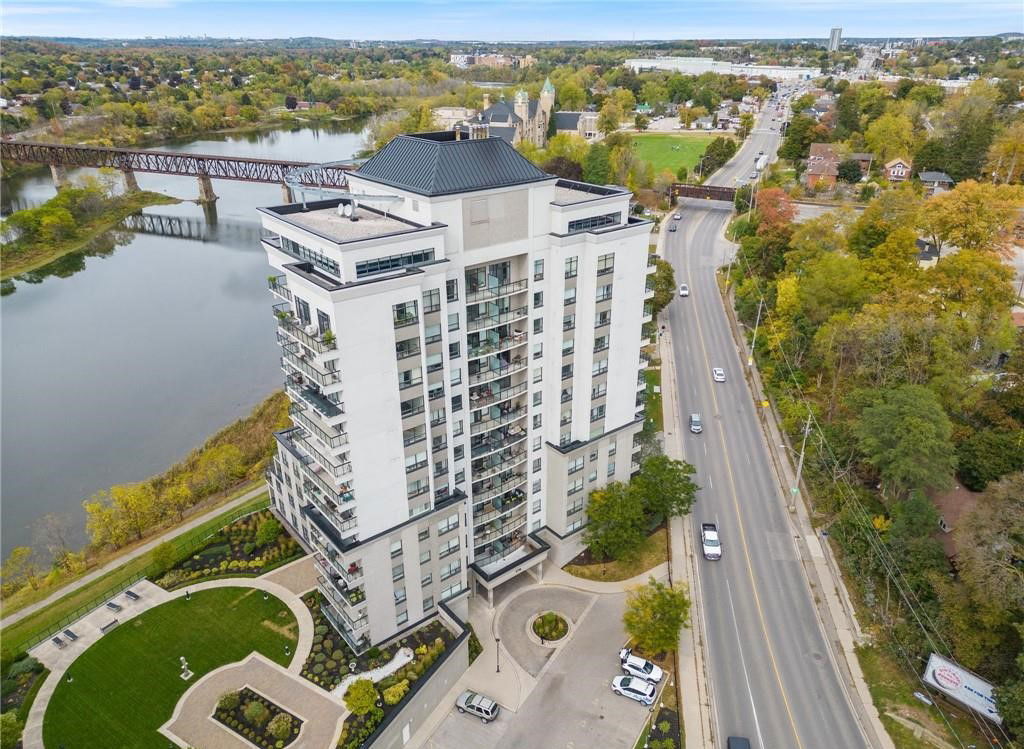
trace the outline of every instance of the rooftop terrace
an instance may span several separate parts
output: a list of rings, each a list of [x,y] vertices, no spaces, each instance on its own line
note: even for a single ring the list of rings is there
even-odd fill
[[[348,199],[337,198],[327,200],[307,202],[305,208],[299,203],[263,208],[258,210],[338,244],[360,241],[371,238],[422,230],[430,227],[390,215],[386,211],[386,202],[383,209],[359,203],[351,216],[339,214],[339,208],[350,204]]]
[[[563,206],[576,204],[611,196],[620,196],[629,192],[623,188],[612,186],[602,186],[565,179],[561,179],[556,183],[553,204]]]

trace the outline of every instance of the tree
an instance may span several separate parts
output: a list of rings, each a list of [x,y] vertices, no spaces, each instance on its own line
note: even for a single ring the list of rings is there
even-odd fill
[[[9,710],[0,715],[0,749],[15,749],[20,743],[23,729],[23,725],[17,716],[17,710]]]
[[[261,702],[257,700],[253,700],[246,703],[243,709],[243,714],[246,720],[251,724],[257,726],[261,726],[266,723],[270,716],[269,709]]]
[[[557,95],[561,110],[566,111],[581,111],[586,104],[586,95],[583,89],[578,85],[571,81],[567,81],[558,88]]]
[[[925,202],[922,212],[922,221],[939,246],[948,242],[962,249],[1001,252],[1006,250],[1014,224],[1024,203],[1024,187],[1013,185],[996,185],[968,180],[959,184],[952,190],[938,194]]]
[[[652,317],[657,318],[660,313],[675,297],[676,285],[673,266],[667,261],[659,258],[656,262],[654,277],[654,296],[652,300]]]
[[[0,569],[0,574],[4,587],[11,586],[15,591],[26,583],[35,588],[39,570],[33,548],[21,546],[13,549]]]
[[[264,519],[259,525],[255,537],[255,542],[258,547],[264,547],[276,541],[283,531],[281,524],[275,517],[271,517]]]
[[[651,578],[646,585],[631,590],[627,595],[626,609],[622,618],[625,628],[638,647],[648,654],[677,650],[681,628],[689,626],[690,600],[685,587],[681,585],[670,587]]]
[[[686,165],[680,166],[675,175],[678,182],[686,182],[689,173]]]
[[[743,213],[747,211],[751,208],[753,193],[753,185],[749,184],[744,184],[737,188],[734,198],[734,207],[738,213]]]
[[[641,114],[637,114],[634,119],[634,125],[635,129],[641,132],[645,131],[649,128],[650,120],[646,116]]]
[[[837,175],[840,180],[850,184],[855,184],[861,180],[862,174],[859,162],[853,159],[847,159],[839,163],[837,170]]]
[[[786,130],[786,136],[778,152],[780,157],[792,161],[806,158],[809,153],[810,144],[814,142],[816,123],[814,119],[798,113],[790,122]]]
[[[745,112],[740,115],[739,124],[737,131],[737,135],[740,139],[744,139],[749,135],[753,128],[754,124],[754,115],[749,112]]]
[[[578,163],[564,156],[556,156],[543,163],[541,168],[546,172],[567,179],[579,181],[583,179],[583,167]]]
[[[695,501],[698,487],[691,478],[695,472],[695,468],[687,462],[672,459],[664,455],[648,457],[642,462],[640,472],[631,483],[631,488],[640,495],[647,516],[661,520],[689,514]]]
[[[644,528],[643,502],[640,496],[627,485],[620,482],[612,482],[603,488],[594,490],[590,494],[587,509],[587,525],[584,531],[583,541],[597,559],[634,559],[639,552],[645,537]]]
[[[153,564],[162,571],[170,570],[180,560],[180,553],[176,545],[171,541],[165,541],[157,546],[152,553]]]
[[[599,185],[608,184],[611,180],[611,168],[608,148],[601,144],[597,143],[590,146],[583,164],[584,181]]]
[[[44,549],[51,559],[59,566],[63,566],[65,558],[70,550],[69,538],[71,533],[71,521],[69,515],[65,513],[47,513],[36,521],[33,525],[33,537],[34,545],[38,548]]]
[[[994,689],[994,695],[999,713],[1012,733],[1019,735],[1024,731],[1024,649],[1017,657],[1017,666],[1018,678]],[[1024,624],[1017,624],[1018,638],[1024,642]]]
[[[976,432],[960,444],[957,449],[958,475],[965,486],[974,491],[983,491],[988,484],[1012,472],[1024,470],[1024,444],[1019,433],[983,429]]]
[[[914,141],[914,127],[909,118],[904,115],[888,113],[883,115],[870,124],[865,132],[865,141],[870,151],[883,163],[887,162],[896,157],[908,158],[913,151]]]
[[[913,171],[916,175],[923,171],[944,171],[947,167],[948,155],[945,141],[941,138],[929,138],[918,148],[913,157]]]
[[[1024,472],[1016,472],[989,486],[977,505],[961,522],[958,531],[958,550],[957,565],[965,582],[979,590],[984,597],[999,601],[1018,611],[1024,610],[1024,573],[1019,560],[1024,559]]]
[[[623,117],[623,111],[613,100],[608,100],[602,107],[598,116],[597,127],[601,133],[608,135],[618,130]]]
[[[769,229],[792,223],[796,213],[795,207],[785,191],[777,187],[758,189],[756,197],[756,203],[759,220],[759,233],[763,233]]]
[[[286,713],[279,713],[267,724],[267,731],[273,736],[278,739],[285,739],[290,737],[292,732],[292,716]]]
[[[985,174],[992,177],[993,182],[1012,183],[1018,183],[1024,175],[1024,120],[1018,120],[997,137],[989,148],[985,168]]]
[[[235,709],[240,703],[240,693],[237,691],[228,691],[221,695],[218,701],[217,705],[219,709],[227,711]]]
[[[285,98],[285,107],[289,110],[296,110],[298,101],[294,95],[287,95]]]
[[[370,679],[358,679],[350,685],[344,696],[344,701],[349,710],[355,715],[359,716],[367,714],[375,707],[378,695],[376,688]]]
[[[952,425],[936,395],[925,386],[908,384],[872,392],[869,405],[863,409],[854,429],[860,449],[867,463],[876,469],[883,482],[899,497],[914,489],[942,488],[949,487],[956,460],[951,438]]]

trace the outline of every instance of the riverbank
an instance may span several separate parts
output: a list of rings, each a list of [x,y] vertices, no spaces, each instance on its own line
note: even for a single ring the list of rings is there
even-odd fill
[[[98,197],[104,203],[91,215],[76,215],[76,211],[67,205],[69,199],[60,194],[40,206],[13,214],[3,223],[22,232],[20,239],[3,244],[0,250],[0,281],[38,269],[86,246],[105,232],[115,227],[130,215],[152,205],[168,205],[180,203],[180,199],[159,193],[144,191],[135,191],[116,196]]]

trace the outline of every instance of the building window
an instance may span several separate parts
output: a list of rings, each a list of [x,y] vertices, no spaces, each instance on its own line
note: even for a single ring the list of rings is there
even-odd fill
[[[609,335],[604,335],[595,338],[594,347],[594,352],[599,352],[609,348]]]
[[[429,527],[420,530],[418,534],[418,540],[422,542],[428,540],[430,536],[430,531]]]
[[[566,532],[568,534],[576,531],[582,527],[583,523],[583,519],[581,518],[567,525]]]
[[[396,616],[396,625],[401,626],[407,623],[408,619],[408,610],[401,610]]]
[[[617,442],[611,442],[608,447],[608,455],[611,456],[615,455],[617,450]]]
[[[426,358],[427,370],[429,372],[435,372],[441,370],[443,366],[443,358],[441,353],[437,353],[433,354],[429,354]]]
[[[573,389],[570,385],[570,387],[564,388],[561,392],[560,400],[563,404],[571,401],[573,396]]]
[[[454,513],[444,520],[439,522],[437,527],[438,529],[438,536],[443,535],[457,528],[459,523],[459,518],[458,513]]]
[[[456,484],[461,484],[465,482],[465,469],[456,472],[454,480]]]
[[[532,378],[534,383],[539,383],[542,379],[542,367],[538,367],[533,370],[533,374]]]
[[[441,601],[446,601],[462,592],[463,588],[461,581],[459,581],[443,589],[441,596]]]
[[[575,314],[570,314],[563,315],[563,322],[562,327],[563,331],[567,331],[575,329]]]
[[[542,446],[542,436],[535,436],[532,441],[532,450],[535,451],[540,450]]]
[[[534,280],[539,281],[543,280],[544,276],[544,259],[539,259],[534,261]]]
[[[427,573],[422,576],[421,581],[421,587],[429,586],[432,582],[432,573]]]
[[[532,488],[532,493],[538,493],[541,491],[542,483],[541,479],[537,479],[533,481]]]
[[[533,330],[534,334],[539,334],[543,332],[543,318],[537,318],[533,320]]]
[[[429,562],[431,558],[431,551],[428,549],[421,552],[420,557],[420,563],[421,565]]]
[[[562,346],[562,357],[568,356],[573,354],[574,350],[574,338],[567,338],[563,339]]]
[[[392,573],[392,577],[393,581],[401,581],[404,577],[404,565],[400,564],[393,566]]]
[[[448,330],[453,331],[458,330],[460,325],[459,322],[459,313],[451,313],[448,317]]]
[[[418,339],[407,339],[402,341],[396,342],[396,358],[401,359],[408,358],[416,355],[420,353],[420,347]]]
[[[589,217],[568,222],[568,233],[571,234],[597,229],[609,226],[621,224],[621,212],[613,213]]]
[[[541,428],[542,424],[542,414],[537,414],[533,416],[533,428],[537,429]]]
[[[595,328],[606,326],[610,324],[611,313],[609,309],[595,314]]]
[[[593,421],[597,421],[604,418],[605,414],[605,406],[603,404],[592,408],[590,412],[590,419],[593,423]]]
[[[532,463],[532,472],[537,473],[541,472],[542,466],[542,462],[541,458],[535,458]]]
[[[458,283],[457,279],[446,280],[446,287],[447,301],[451,302],[459,300]]]
[[[444,581],[457,574],[461,571],[461,560],[457,560],[442,568],[440,574],[440,579]]]
[[[390,550],[390,554],[392,558],[394,558],[402,554],[403,550],[402,546],[402,542],[400,539],[391,543]]]
[[[454,460],[461,460],[464,456],[464,445],[456,445],[454,448]],[[458,432],[455,436],[459,436],[462,432],[461,427]],[[461,426],[461,420],[459,423]]]
[[[423,308],[424,314],[426,314],[440,311],[441,307],[440,302],[440,289],[431,289],[423,293]]]
[[[575,480],[567,486],[567,495],[571,495],[582,491],[584,483],[582,477]]]
[[[612,284],[598,286],[596,294],[596,302],[600,302],[612,299]]]
[[[434,248],[422,250],[363,261],[356,263],[356,278],[392,271],[406,267],[428,263],[434,261]]]
[[[460,349],[460,342],[449,343],[449,359],[455,360],[461,356]]]
[[[573,515],[583,510],[584,502],[582,498],[576,500],[571,504],[567,508],[566,515],[568,519]]]
[[[592,374],[595,376],[606,373],[608,369],[608,359],[601,359],[594,361],[592,369]]]
[[[423,599],[423,610],[426,611],[432,609],[434,606],[434,600],[432,595]]]
[[[597,471],[595,470],[590,473],[587,478],[587,482],[590,483],[595,482],[597,478]]]
[[[592,391],[592,399],[597,399],[604,396],[607,391],[607,382],[601,382],[593,386]]]
[[[400,372],[398,378],[398,384],[400,389],[404,389],[410,387],[422,384],[422,370],[418,367],[417,367]]]
[[[281,249],[288,253],[302,260],[308,261],[320,268],[337,277],[340,277],[340,273],[339,264],[321,253],[306,247],[286,237],[280,237],[281,241]]]
[[[569,461],[567,470],[567,474],[570,475],[583,469],[584,465],[584,459],[581,455]]]
[[[543,292],[542,291],[538,292],[535,292],[533,296],[533,304],[534,308],[539,308],[543,307]]]
[[[441,341],[441,328],[440,324],[425,325],[425,343],[429,344]]]
[[[451,401],[451,408],[452,412],[456,412],[461,410],[463,408],[462,395],[453,395]],[[453,384],[457,384],[461,380],[453,382]]]
[[[543,354],[543,343],[539,342],[532,345],[532,356],[534,359],[538,359],[542,358]]]
[[[438,559],[442,559],[458,551],[459,549],[459,540],[457,537],[450,540],[442,547],[438,550]]]
[[[609,461],[607,471],[607,476],[610,477],[614,476],[615,472],[616,465],[615,461]]]
[[[573,364],[570,363],[562,366],[561,371],[561,378],[563,380],[572,378],[573,374]]]
[[[564,305],[569,306],[575,304],[576,300],[576,287],[569,287],[564,289]]]
[[[575,256],[566,258],[564,265],[564,277],[567,279],[576,277],[578,272],[578,257]]]
[[[614,253],[609,253],[598,257],[597,268],[597,275],[601,275],[613,272],[614,268]]]
[[[539,407],[542,403],[542,391],[538,391],[533,393],[532,397],[533,401],[533,405]]]

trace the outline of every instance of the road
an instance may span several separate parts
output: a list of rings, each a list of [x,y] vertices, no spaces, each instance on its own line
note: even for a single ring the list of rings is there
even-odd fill
[[[722,238],[732,207],[719,201],[684,200],[680,230],[666,234],[665,254],[676,270],[677,282],[690,284],[690,297],[677,299],[667,307],[678,387],[678,424],[687,425],[690,412],[701,413],[705,430],[698,436],[685,431],[684,456],[697,467],[697,481],[702,487],[691,520],[697,539],[701,522],[714,521],[719,525],[724,551],[722,561],[699,560],[699,584],[708,642],[708,664],[716,710],[716,735],[721,746],[726,736],[746,736],[759,749],[844,749],[867,746],[818,621],[785,504],[774,475],[751,395],[742,375],[746,355],[737,351],[716,285],[715,270],[726,262],[732,246]],[[771,113],[765,114],[735,158],[707,182],[730,187],[749,175],[758,152],[775,153],[780,135],[770,129]],[[710,368],[723,367],[728,375],[725,383],[713,383]]]

